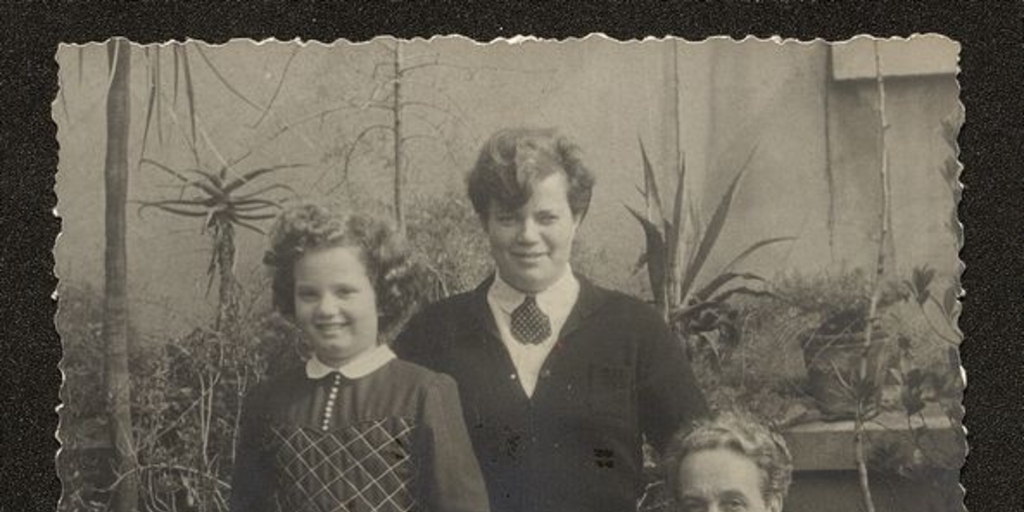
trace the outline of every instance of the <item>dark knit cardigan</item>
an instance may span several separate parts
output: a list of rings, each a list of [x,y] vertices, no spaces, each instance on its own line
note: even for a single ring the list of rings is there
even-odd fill
[[[707,407],[680,344],[654,309],[631,297],[593,285],[580,276],[580,295],[541,371],[541,376],[531,399],[523,392],[514,366],[502,342],[485,297],[493,277],[473,291],[457,295],[430,306],[414,318],[392,346],[399,356],[456,378],[468,428],[487,486],[493,512],[620,512],[634,510],[644,487],[642,441],[645,437],[660,451],[675,430],[707,414]]]
[[[247,399],[244,408],[232,487],[231,512],[364,512],[378,511],[487,512],[488,506],[485,488],[462,421],[455,384],[450,378],[402,360],[392,360],[366,376],[350,380],[337,372],[320,379],[309,379],[301,366],[257,387]]]

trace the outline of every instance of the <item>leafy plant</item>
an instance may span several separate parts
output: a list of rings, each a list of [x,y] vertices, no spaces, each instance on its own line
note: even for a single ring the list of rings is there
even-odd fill
[[[743,164],[720,199],[706,226],[702,226],[685,202],[685,160],[678,171],[671,217],[666,217],[655,174],[641,139],[640,146],[643,165],[644,187],[639,190],[644,199],[647,212],[643,213],[627,205],[627,209],[643,227],[647,247],[636,265],[635,272],[646,266],[655,303],[669,323],[683,335],[689,349],[709,354],[714,365],[720,368],[724,352],[739,342],[739,330],[736,325],[738,314],[730,299],[740,295],[757,297],[769,295],[762,287],[754,288],[751,284],[765,281],[760,275],[734,270],[747,258],[764,247],[792,240],[796,237],[779,237],[763,239],[750,245],[733,258],[719,273],[698,287],[697,283],[727,221],[740,181],[756,151],[756,145],[752,147]],[[687,221],[692,224],[689,240],[685,239]]]
[[[909,296],[917,306],[926,323],[936,337],[954,347],[958,345],[958,331],[956,327],[957,303],[958,292],[956,286],[951,284],[946,286],[941,293],[941,302],[931,291],[935,283],[936,271],[926,264],[913,269],[911,278],[904,281],[903,285]],[[932,317],[927,310],[930,303],[941,315],[944,325],[941,329],[932,321]]]
[[[850,271],[812,275],[792,274],[779,279],[772,288],[778,300],[790,310],[787,315],[797,319],[789,336],[798,340],[807,379],[806,390],[813,406],[830,420],[848,419],[858,413],[868,418],[881,412],[881,391],[893,359],[892,341],[896,335],[881,326],[891,323],[888,314],[883,323],[880,317],[870,343],[865,345],[864,338],[875,287],[862,268]],[[877,311],[888,313],[889,309],[906,296],[905,290],[890,283],[884,287],[875,306]]]
[[[899,386],[899,406],[906,419],[905,428],[899,430],[898,434],[874,446],[869,456],[869,463],[874,472],[895,476],[931,488],[936,504],[943,510],[961,510],[963,497],[957,482],[958,470],[966,454],[964,441],[958,419],[947,410],[949,427],[954,434],[955,443],[950,443],[949,434],[935,428],[937,418],[927,416],[925,412],[928,402],[936,397],[933,393],[942,394],[960,391],[959,373],[919,367],[915,362],[909,342],[905,339],[900,342],[900,363],[890,370],[892,380]]]
[[[939,339],[946,350],[947,361],[931,368],[922,366],[915,359],[909,338],[898,337],[899,353],[898,364],[890,370],[890,377],[899,388],[899,402],[906,419],[906,434],[888,444],[878,445],[871,455],[872,468],[877,471],[892,474],[931,486],[937,499],[937,506],[947,510],[963,510],[963,493],[957,484],[958,470],[965,458],[963,431],[959,423],[961,396],[963,385],[959,371],[959,333],[956,326],[958,288],[955,281],[948,283],[936,294],[936,270],[927,265],[913,267],[909,278],[902,283],[904,297],[919,310],[929,332],[925,337],[931,340]],[[941,132],[951,151],[939,169],[949,188],[953,206],[946,227],[953,231],[958,226],[955,205],[959,200],[962,188],[957,178],[960,167],[956,157],[956,133],[963,120],[963,110],[959,109],[942,121]],[[951,447],[947,440],[936,437],[924,413],[928,402],[935,399],[951,401],[950,406],[943,408],[958,442]],[[942,318],[943,328],[937,327],[929,310],[937,310]],[[870,495],[865,492],[865,499],[869,505]],[[884,88],[880,74],[880,89]]]
[[[264,230],[255,223],[274,218],[288,197],[280,194],[295,195],[295,191],[286,184],[274,183],[251,190],[269,175],[285,170],[303,167],[303,164],[285,164],[261,167],[240,173],[234,172],[232,164],[226,163],[216,171],[194,168],[179,171],[147,158],[144,162],[169,175],[180,183],[179,197],[175,198],[140,202],[139,214],[149,207],[180,216],[203,219],[202,231],[211,233],[213,244],[207,273],[209,277],[208,290],[214,279],[219,274],[219,305],[216,326],[219,330],[235,326],[238,315],[239,284],[234,272],[235,250],[235,226],[242,227],[263,234]]]

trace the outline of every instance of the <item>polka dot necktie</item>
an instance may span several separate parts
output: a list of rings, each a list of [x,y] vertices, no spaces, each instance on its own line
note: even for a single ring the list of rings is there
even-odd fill
[[[516,340],[525,344],[540,344],[551,335],[550,318],[539,308],[534,295],[527,295],[524,300],[511,314],[511,333]]]

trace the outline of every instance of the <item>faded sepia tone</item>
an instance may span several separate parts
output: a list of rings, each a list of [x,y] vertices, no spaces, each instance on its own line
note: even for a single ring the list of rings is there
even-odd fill
[[[465,193],[464,178],[481,143],[498,128],[523,125],[557,127],[577,141],[598,181],[590,211],[579,232],[574,264],[600,283],[658,305],[684,343],[713,407],[747,409],[784,430],[795,456],[795,476],[785,510],[863,510],[867,499],[880,511],[959,510],[958,469],[963,456],[956,318],[959,273],[955,136],[964,117],[957,96],[957,44],[937,35],[877,42],[866,38],[843,43],[712,39],[699,43],[670,40],[622,43],[599,37],[561,42],[526,41],[479,44],[462,38],[323,44],[235,41],[218,47],[197,43],[130,47],[129,56],[109,51],[114,43],[60,47],[60,92],[52,108],[61,151],[56,193],[64,230],[55,247],[62,311],[57,320],[66,348],[62,469],[66,511],[115,508],[116,485],[132,479],[147,510],[221,510],[230,472],[234,412],[240,395],[290,353],[293,331],[270,311],[263,231],[279,204],[310,200],[376,213],[398,223],[443,283],[441,294],[467,290],[491,271],[485,242]],[[136,478],[115,475],[104,394],[106,280],[107,197],[111,122],[126,129],[128,186],[124,232],[128,353]],[[866,340],[884,330],[885,348],[861,357],[884,368],[871,382],[879,410],[852,412],[822,407],[808,385],[823,374],[804,353],[815,329],[844,306],[869,317]],[[186,203],[241,176],[233,195],[250,209],[227,232],[204,203]],[[114,120],[107,101],[117,84],[124,86],[129,115]],[[113,62],[131,61],[121,82]],[[647,509],[672,506],[652,497]]]

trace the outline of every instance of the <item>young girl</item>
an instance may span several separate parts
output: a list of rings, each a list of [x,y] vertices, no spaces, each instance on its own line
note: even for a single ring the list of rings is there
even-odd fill
[[[312,350],[308,362],[256,387],[244,404],[230,508],[235,512],[393,511],[478,512],[489,510],[486,492],[464,423],[456,386],[452,378],[397,359],[387,344],[409,313],[414,279],[412,265],[400,241],[383,223],[357,215],[339,216],[319,206],[304,205],[282,213],[271,233],[271,247],[264,261],[273,268],[273,305],[299,327]]]

